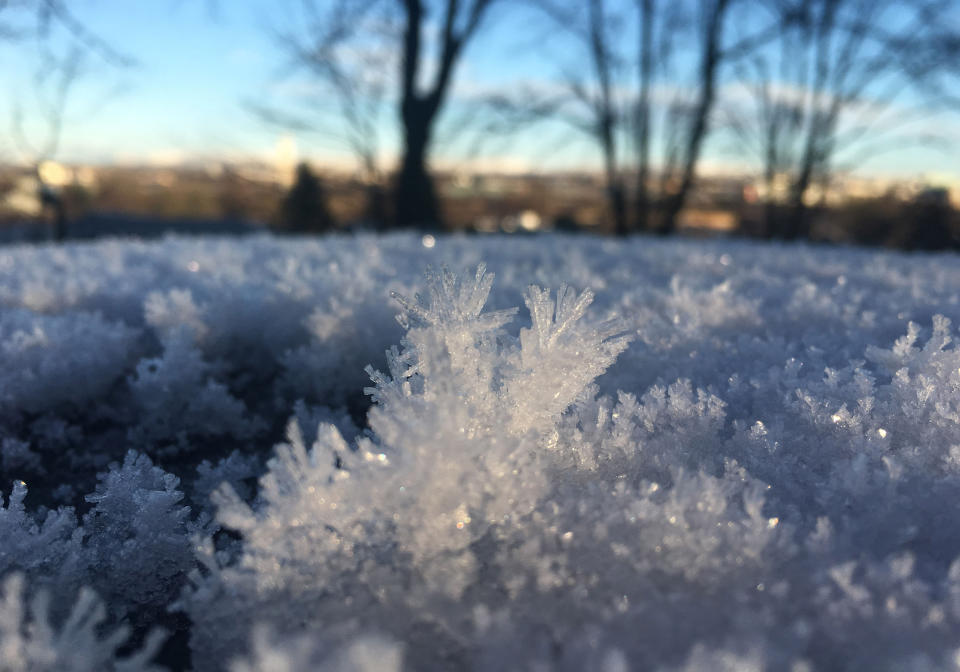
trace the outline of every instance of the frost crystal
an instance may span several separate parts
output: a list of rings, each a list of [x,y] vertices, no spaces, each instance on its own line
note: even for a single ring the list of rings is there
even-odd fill
[[[87,563],[82,544],[82,532],[77,529],[77,524],[73,511],[67,508],[48,512],[44,515],[35,517],[26,510],[24,503],[28,490],[26,483],[22,481],[14,481],[6,508],[0,505],[0,539],[4,540],[0,546],[0,577],[16,572],[56,585],[58,590],[75,591],[78,583],[86,571]]]
[[[592,381],[612,364],[629,343],[629,337],[617,335],[625,330],[619,322],[613,321],[595,326],[585,326],[580,323],[595,296],[587,289],[578,296],[572,288],[562,285],[556,294],[556,302],[551,300],[548,291],[535,286],[528,287],[525,302],[533,321],[532,327],[520,331],[520,355],[518,369],[506,378],[507,396],[512,402],[510,406],[511,422],[515,433],[534,428],[544,431],[553,426],[561,414]]]
[[[0,672],[159,672],[160,668],[149,664],[165,638],[159,631],[151,635],[141,650],[122,659],[115,658],[116,651],[126,642],[129,632],[122,627],[101,638],[99,630],[106,617],[104,606],[92,591],[81,591],[67,618],[60,627],[55,627],[48,618],[49,596],[43,592],[37,594],[27,608],[23,601],[23,577],[15,574],[6,578],[2,585],[3,594],[0,598]]]
[[[322,425],[312,448],[305,447],[298,425],[290,424],[287,444],[279,446],[260,487],[261,506],[253,510],[227,486],[216,495],[219,523],[244,534],[240,565],[224,570],[219,579],[235,587],[251,581],[261,595],[272,593],[325,604],[335,595],[382,605],[384,613],[422,601],[434,606],[419,617],[437,623],[477,578],[487,554],[478,544],[497,538],[532,513],[550,485],[547,470],[554,423],[628,343],[609,325],[581,324],[593,295],[561,288],[555,311],[546,291],[531,287],[527,299],[534,324],[517,339],[503,330],[516,310],[482,312],[494,279],[481,264],[472,280],[463,280],[446,271],[428,275],[429,299],[398,299],[405,310],[400,321],[409,328],[401,349],[389,351],[390,376],[370,371],[376,387],[369,391],[378,403],[369,413],[371,434],[350,447],[332,425]]]
[[[86,583],[96,588],[97,592],[141,618],[156,618],[175,597],[180,579],[192,564],[186,524],[189,508],[181,505],[182,493],[176,489],[180,480],[152,464],[146,456],[130,451],[121,465],[115,465],[101,477],[101,481],[95,492],[85,498],[94,506],[83,518],[83,531],[86,536],[84,554],[90,566],[90,575]],[[102,569],[114,566],[117,570],[104,575]]]
[[[331,651],[319,644],[316,639],[306,637],[285,641],[277,641],[265,627],[258,627],[253,632],[252,652],[248,660],[240,659],[231,664],[229,672],[294,672],[300,670],[314,670],[318,672],[401,672],[402,653],[398,646],[380,638],[369,636],[359,637],[350,643]]]
[[[419,235],[357,235],[317,239],[187,238],[0,248],[0,671],[143,668],[148,655],[115,661],[118,628],[131,627],[126,653],[158,626],[172,633],[157,658],[176,669],[290,672],[319,669],[582,670],[956,670],[960,623],[960,464],[960,307],[957,257],[726,241],[528,237],[444,237],[428,248]],[[497,284],[483,266],[465,275],[422,267],[475,268],[482,257],[498,267]]]

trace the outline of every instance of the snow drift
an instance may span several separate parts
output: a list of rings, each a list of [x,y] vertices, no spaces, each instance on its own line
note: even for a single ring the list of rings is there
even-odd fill
[[[956,257],[741,243],[577,238],[441,238],[429,249],[414,235],[307,240],[190,238],[0,249],[0,470],[6,502],[0,508],[0,670],[141,670],[161,667],[240,671],[413,669],[676,670],[958,669],[960,658],[960,353],[952,340],[960,313],[960,266]]]

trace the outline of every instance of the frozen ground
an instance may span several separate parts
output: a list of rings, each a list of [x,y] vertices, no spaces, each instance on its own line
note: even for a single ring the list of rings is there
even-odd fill
[[[156,665],[237,672],[314,670],[960,670],[960,349],[952,342],[960,316],[959,257],[744,243],[565,237],[442,238],[396,235],[318,239],[217,238],[0,248],[0,670],[141,670]]]

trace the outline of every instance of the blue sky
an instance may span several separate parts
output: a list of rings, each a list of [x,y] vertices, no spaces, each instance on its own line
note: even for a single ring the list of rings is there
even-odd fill
[[[291,134],[258,119],[243,104],[244,100],[285,104],[317,91],[309,79],[283,78],[286,70],[270,28],[287,26],[291,17],[284,13],[282,0],[241,0],[236,2],[188,0],[78,0],[69,6],[88,26],[120,50],[136,58],[138,66],[119,73],[89,58],[89,71],[72,92],[58,158],[86,162],[167,163],[196,159],[271,159],[282,136]],[[469,112],[473,93],[522,81],[546,86],[578,57],[568,45],[528,17],[494,16],[485,35],[467,51],[447,125],[455,127],[461,115]],[[485,143],[486,165],[538,169],[597,168],[598,155],[590,143],[558,121],[540,125],[533,131]],[[13,106],[20,105],[29,120],[37,106],[29,78],[37,63],[37,51],[27,41],[0,46],[7,67],[0,76],[5,91],[0,107],[0,151],[11,160],[29,158],[30,151],[12,133]],[[956,160],[943,150],[913,149],[875,157],[861,171],[867,174],[903,175],[940,174],[960,177]],[[293,133],[299,154],[321,164],[350,165],[351,155],[334,135]],[[728,139],[717,136],[709,144],[705,158],[707,168],[749,167],[748,161]],[[438,162],[455,165],[464,160],[464,144],[456,134],[445,134],[435,151]],[[385,165],[392,161],[396,145],[391,108],[386,108],[380,127]],[[942,115],[929,122],[960,146],[960,119]],[[45,126],[33,119],[24,132],[31,144],[41,144]]]

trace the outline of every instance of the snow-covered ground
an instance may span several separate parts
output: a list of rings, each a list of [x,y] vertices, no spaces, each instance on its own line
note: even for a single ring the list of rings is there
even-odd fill
[[[395,235],[313,239],[193,238],[0,249],[0,670],[141,670],[152,657],[168,666],[239,672],[314,670],[957,670],[960,664],[960,349],[951,340],[960,321],[960,257],[757,243],[575,237],[428,237]]]

